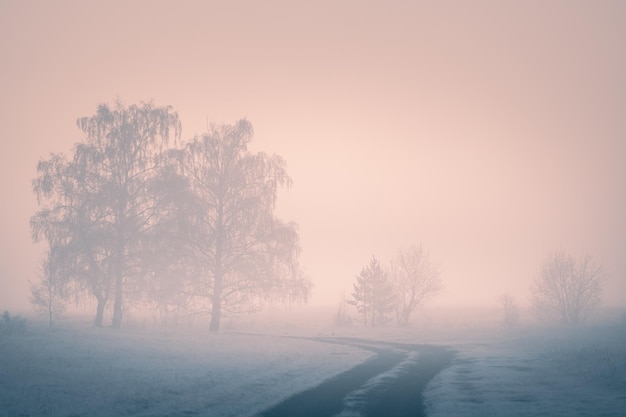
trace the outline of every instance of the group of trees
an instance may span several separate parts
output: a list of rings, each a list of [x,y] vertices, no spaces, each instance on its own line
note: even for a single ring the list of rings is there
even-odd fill
[[[533,309],[540,320],[568,325],[578,325],[586,321],[595,308],[601,304],[602,285],[605,275],[601,266],[597,264],[588,256],[577,259],[559,251],[548,256],[542,264],[540,270],[531,287],[531,300]],[[500,296],[500,300],[503,311],[503,321],[505,326],[510,328],[518,323],[519,317],[519,310],[515,298],[508,292]]]
[[[295,224],[281,221],[273,214],[278,190],[291,184],[281,157],[247,151],[254,130],[245,118],[232,125],[212,126],[203,134],[182,143],[179,117],[171,107],[158,107],[151,103],[127,106],[117,102],[114,106],[100,105],[95,115],[78,119],[77,124],[85,139],[74,146],[72,155],[55,154],[39,162],[33,186],[40,208],[31,218],[32,239],[48,244],[39,282],[32,283],[31,301],[51,321],[62,313],[67,300],[95,299],[95,325],[102,326],[106,311],[112,310],[112,326],[119,327],[127,310],[138,304],[151,305],[163,312],[183,308],[211,315],[210,331],[218,331],[224,314],[254,311],[267,301],[302,302],[308,299],[312,285],[298,268],[299,240]],[[394,312],[398,325],[407,325],[414,310],[443,289],[440,273],[430,262],[422,246],[402,250],[386,267],[374,257],[358,276],[348,303],[354,305],[364,325],[374,326],[389,322]],[[588,258],[578,259],[559,253],[546,259],[532,288],[532,303],[539,315],[575,325],[584,321],[600,301],[603,270]],[[506,293],[501,299],[508,327],[517,323],[518,313],[514,298]]]
[[[431,264],[426,253],[421,246],[400,250],[387,267],[383,267],[375,256],[356,278],[351,299],[347,300],[349,304],[354,305],[365,326],[373,326],[382,325],[392,320],[390,316],[394,313],[398,325],[403,326],[408,325],[412,313],[428,299],[437,294],[443,289],[443,283],[439,270]]]
[[[394,312],[398,325],[406,326],[415,310],[431,297],[438,294],[444,287],[439,270],[431,264],[425,251],[419,246],[400,251],[386,268],[374,257],[356,278],[353,291],[350,298],[341,302],[336,319],[337,323],[344,324],[351,322],[345,310],[345,304],[354,305],[364,326],[375,326],[382,325],[392,320],[391,316]],[[568,325],[577,325],[583,323],[601,302],[602,284],[605,275],[601,267],[593,262],[590,257],[575,258],[563,253],[554,253],[546,258],[531,288],[533,309],[541,321],[559,322]],[[513,295],[507,292],[499,297],[503,312],[503,323],[509,330],[519,322],[519,308]]]
[[[56,300],[92,298],[96,301],[95,325],[102,326],[105,311],[112,306],[112,326],[120,327],[125,312],[135,304],[150,304],[162,310],[183,306],[211,314],[210,331],[217,331],[224,313],[255,310],[266,300],[306,301],[312,284],[301,272],[298,264],[299,246],[296,225],[282,221],[273,215],[278,189],[291,184],[281,157],[249,152],[248,145],[253,135],[252,125],[245,119],[232,125],[212,126],[205,133],[181,144],[181,122],[171,107],[158,107],[151,103],[127,106],[117,102],[114,107],[99,105],[96,115],[78,119],[77,124],[86,138],[73,148],[73,155],[54,154],[39,162],[33,186],[40,208],[31,219],[32,240],[46,242],[48,249],[40,282],[33,284],[31,300],[51,317],[62,310]]]

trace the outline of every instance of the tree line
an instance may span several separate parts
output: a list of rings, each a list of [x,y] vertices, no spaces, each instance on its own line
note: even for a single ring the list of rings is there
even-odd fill
[[[444,287],[440,272],[429,260],[427,254],[421,246],[415,246],[399,251],[395,258],[385,267],[374,256],[356,277],[350,298],[341,300],[334,322],[340,325],[351,324],[351,319],[346,310],[346,304],[354,306],[362,324],[366,326],[380,326],[392,321],[394,316],[398,326],[408,326],[411,315],[430,298],[440,293]],[[566,325],[574,326],[584,323],[601,303],[603,282],[606,276],[602,267],[589,256],[577,258],[562,252],[555,252],[545,258],[530,288],[532,307],[538,319],[545,322],[556,322]],[[519,322],[519,310],[515,297],[506,291],[498,297],[503,313],[503,323],[509,330]]]
[[[126,106],[119,102],[113,106],[100,104],[95,115],[78,119],[77,124],[85,139],[75,144],[71,155],[53,154],[39,161],[33,187],[40,208],[31,218],[32,239],[47,243],[47,252],[42,264],[42,279],[32,287],[32,302],[49,313],[50,320],[64,307],[57,301],[92,299],[96,300],[95,325],[102,326],[106,309],[112,308],[112,327],[120,327],[125,312],[137,305],[150,305],[163,311],[173,307],[183,307],[210,314],[210,331],[218,331],[224,314],[255,310],[268,301],[305,302],[313,285],[298,266],[299,239],[295,224],[278,219],[274,213],[278,190],[291,184],[282,157],[247,150],[254,132],[251,123],[244,119],[232,125],[210,126],[205,133],[181,142],[181,121],[171,106],[157,107],[152,102]]]

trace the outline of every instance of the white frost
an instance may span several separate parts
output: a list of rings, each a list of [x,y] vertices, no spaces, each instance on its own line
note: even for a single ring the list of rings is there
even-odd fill
[[[407,353],[405,358],[397,365],[391,369],[370,379],[360,388],[347,395],[343,402],[345,408],[336,417],[357,417],[361,415],[359,411],[371,396],[371,392],[379,392],[401,376],[407,373],[407,369],[418,362],[419,352],[412,351]]]
[[[582,329],[552,329],[548,331],[535,331],[525,335],[480,343],[474,343],[457,346],[459,354],[451,366],[443,371],[432,380],[424,394],[429,417],[474,416],[615,416],[624,416],[626,408],[626,329],[622,326]]]

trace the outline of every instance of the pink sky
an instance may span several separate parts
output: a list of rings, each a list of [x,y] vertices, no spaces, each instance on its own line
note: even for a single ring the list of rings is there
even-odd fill
[[[153,99],[159,105],[172,105],[181,115],[184,140],[204,130],[208,122],[229,123],[246,116],[256,128],[252,148],[284,156],[295,185],[280,195],[278,211],[282,217],[300,224],[302,265],[315,283],[312,304],[336,304],[342,291],[349,294],[355,277],[374,254],[385,263],[402,246],[422,243],[443,272],[446,290],[432,305],[497,305],[497,296],[509,289],[523,305],[543,257],[556,250],[593,256],[607,271],[606,304],[626,306],[626,33],[626,3],[617,1],[461,1],[387,2],[359,1],[265,2],[157,1],[109,2],[0,0],[0,134],[4,149],[0,156],[0,309],[28,310],[28,279],[35,279],[40,252],[31,242],[28,222],[37,207],[30,185],[38,160],[54,152],[68,152],[81,137],[74,120],[94,114],[97,104],[120,99],[127,103]]]

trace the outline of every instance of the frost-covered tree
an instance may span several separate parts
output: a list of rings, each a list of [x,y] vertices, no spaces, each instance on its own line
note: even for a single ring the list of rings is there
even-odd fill
[[[80,165],[60,154],[53,154],[49,159],[40,161],[37,168],[38,176],[32,183],[41,209],[31,219],[32,238],[35,242],[44,241],[48,247],[47,262],[54,266],[55,273],[64,286],[72,282],[73,297],[93,296],[97,299],[96,315],[94,323],[97,327],[102,324],[103,314],[111,293],[112,283],[109,269],[111,264],[110,232],[107,225],[103,220],[107,215],[106,207],[99,203],[97,196],[92,190],[99,188],[98,179],[86,174]],[[68,291],[65,296],[71,296]]]
[[[518,324],[519,318],[519,309],[516,302],[515,297],[508,292],[504,292],[499,298],[503,311],[503,323],[505,327],[510,330],[514,326]]]
[[[556,253],[551,255],[545,260],[537,277],[531,289],[533,306],[541,318],[550,319],[558,319],[562,324],[577,325],[584,322],[596,307],[601,303],[602,283],[605,276],[601,266],[594,263],[590,257],[583,257],[577,260],[572,256],[561,253]]]
[[[420,245],[411,247],[399,251],[396,257],[392,261],[390,267],[390,276],[396,296],[397,304],[396,311],[397,321],[399,325],[404,326],[408,325],[412,313],[427,300],[441,292],[443,289],[443,283],[440,272],[428,259],[428,255]]]
[[[296,224],[283,222],[274,215],[278,188],[290,185],[291,180],[287,174],[284,160],[278,156],[249,152],[248,146],[253,134],[252,125],[246,120],[241,120],[233,125],[211,126],[207,133],[196,137],[179,150],[171,153],[172,158],[178,161],[180,176],[186,180],[189,192],[181,210],[188,224],[182,226],[196,282],[192,284],[195,296],[205,301],[211,316],[210,331],[218,331],[223,314],[257,310],[262,302],[278,299],[298,302],[307,300],[312,285],[301,273],[298,262],[299,246]]]
[[[59,275],[59,271],[54,265],[54,261],[55,257],[48,253],[48,257],[41,263],[40,278],[38,282],[32,282],[30,287],[31,291],[30,301],[37,312],[48,319],[49,327],[52,328],[53,321],[62,317],[65,311],[66,303],[63,291],[65,283]]]
[[[195,260],[193,252],[186,244],[185,235],[188,224],[186,217],[190,199],[188,181],[179,175],[176,165],[166,161],[155,181],[154,191],[156,204],[153,218],[158,219],[146,233],[140,257],[142,263],[143,279],[136,281],[141,285],[136,291],[142,295],[145,304],[158,310],[162,325],[178,325],[180,319],[187,315],[195,289],[190,286],[194,283],[193,276],[195,272],[192,265]]]
[[[348,303],[355,306],[363,321],[364,325],[373,327],[387,323],[390,320],[389,315],[394,310],[396,300],[393,287],[385,271],[378,260],[374,256],[368,265],[362,269],[361,273],[357,276],[352,296]]]
[[[97,298],[98,304],[95,324],[101,325],[103,311],[109,300],[113,296],[113,327],[120,327],[124,310],[130,300],[125,300],[125,295],[136,290],[149,271],[144,267],[150,232],[158,222],[159,182],[159,171],[162,164],[162,152],[172,138],[178,138],[181,129],[177,114],[169,107],[157,107],[150,103],[126,106],[118,102],[114,106],[100,105],[95,116],[79,118],[77,124],[86,138],[74,147],[73,159],[68,160],[62,155],[54,155],[48,160],[42,160],[38,166],[38,175],[33,184],[41,208],[31,219],[34,240],[44,237],[60,256],[59,267],[66,270],[66,276],[73,278],[90,294]]]

